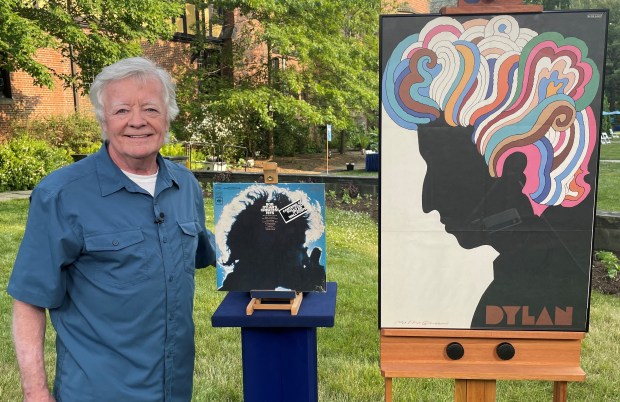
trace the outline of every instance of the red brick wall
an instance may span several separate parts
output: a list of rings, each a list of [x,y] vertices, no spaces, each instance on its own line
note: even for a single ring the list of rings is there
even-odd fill
[[[74,112],[74,98],[72,88],[64,88],[62,81],[55,79],[53,89],[35,86],[31,77],[22,71],[10,72],[12,96],[12,100],[0,100],[0,141],[5,138],[12,120],[58,115],[68,115]],[[154,44],[143,44],[144,55],[174,74],[180,75],[189,64],[190,57],[187,53],[188,45],[179,42],[160,41]],[[36,55],[36,60],[62,74],[71,74],[71,67],[69,61],[61,56],[59,52],[49,49],[40,49]],[[77,110],[86,113],[92,113],[92,108],[89,98],[79,93],[77,99]]]
[[[429,13],[430,11],[430,0],[408,0],[406,1],[411,7],[415,13],[420,14]]]
[[[173,77],[177,77],[190,67],[191,55],[189,52],[189,44],[178,42],[160,40],[153,44],[143,43],[142,48],[144,56],[148,58],[171,73]]]
[[[74,100],[71,88],[65,89],[61,80],[55,79],[53,88],[35,86],[31,77],[23,71],[15,71],[10,73],[11,82],[12,100],[4,100],[0,105],[0,139],[5,136],[11,120],[72,113],[74,109]],[[71,74],[70,63],[60,55],[57,51],[49,49],[40,49],[35,56],[38,61],[60,73],[65,74]],[[78,101],[81,110],[90,111],[90,103],[84,98]]]
[[[406,13],[425,14],[430,13],[430,0],[397,0],[396,2],[388,1],[382,2],[382,6],[387,13]]]

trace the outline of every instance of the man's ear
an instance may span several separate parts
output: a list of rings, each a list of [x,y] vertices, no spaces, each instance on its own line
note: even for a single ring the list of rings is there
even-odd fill
[[[100,127],[104,138],[108,139],[107,128],[107,124],[104,118],[103,120],[99,121]]]

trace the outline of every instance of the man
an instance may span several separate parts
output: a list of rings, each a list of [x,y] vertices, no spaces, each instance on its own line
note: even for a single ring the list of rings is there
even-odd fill
[[[174,86],[168,73],[144,58],[129,58],[104,68],[92,84],[90,95],[105,142],[97,154],[49,174],[32,192],[27,226],[7,290],[14,299],[13,334],[25,401],[191,401],[194,354],[194,327],[192,317],[195,268],[215,264],[215,255],[205,223],[203,200],[199,184],[187,169],[162,158],[159,152],[166,138],[170,122],[178,113]],[[57,335],[56,344],[57,357],[53,396],[49,393],[44,366],[43,346],[46,308]]]

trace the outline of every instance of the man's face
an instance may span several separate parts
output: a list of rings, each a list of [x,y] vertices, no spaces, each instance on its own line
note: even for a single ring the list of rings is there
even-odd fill
[[[146,174],[153,173],[156,168],[156,155],[163,145],[168,128],[167,111],[163,97],[163,88],[161,83],[156,77],[150,77],[143,81],[139,79],[130,77],[125,79],[109,83],[104,90],[103,101],[105,119],[102,127],[107,135],[109,142],[108,150],[111,158],[120,168],[129,172]]]

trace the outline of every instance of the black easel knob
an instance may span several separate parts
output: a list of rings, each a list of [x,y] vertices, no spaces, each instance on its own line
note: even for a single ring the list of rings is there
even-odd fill
[[[496,353],[499,358],[503,360],[509,360],[513,358],[515,354],[515,349],[513,345],[507,342],[504,342],[497,345],[496,349]]]
[[[446,346],[446,353],[449,358],[453,360],[457,360],[461,359],[464,355],[464,349],[462,345],[460,343],[456,342],[452,342]]]

